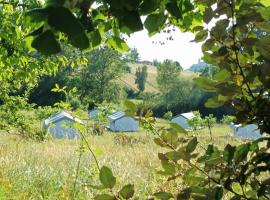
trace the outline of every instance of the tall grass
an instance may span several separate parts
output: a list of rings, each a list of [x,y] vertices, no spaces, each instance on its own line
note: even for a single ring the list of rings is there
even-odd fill
[[[79,156],[78,149],[80,145],[80,140],[53,140],[40,143],[31,141],[26,141],[16,136],[0,133],[0,199],[70,199],[74,196],[78,199],[92,199],[96,192],[90,185],[99,185],[96,166],[90,153],[86,151],[81,158],[81,162],[78,173],[78,177],[75,192],[73,189],[76,172],[76,168]],[[156,172],[160,167],[160,163],[157,154],[163,151],[155,145],[152,140],[153,136],[143,132],[123,134],[115,133],[107,133],[102,136],[89,136],[88,140],[92,148],[95,152],[99,163],[111,167],[118,180],[117,184],[119,188],[125,184],[130,183],[135,184],[136,194],[135,199],[144,199],[152,193],[159,189],[164,187],[163,182],[163,177],[158,175]],[[214,143],[223,146],[227,143],[238,143],[239,141],[233,138],[228,135],[229,131],[227,127],[218,125],[213,128],[214,138]],[[210,138],[208,131],[203,129],[197,132],[189,132],[198,136],[203,146],[209,144]],[[117,140],[118,136],[128,137],[132,136],[134,140]],[[175,184],[171,182],[171,187]]]

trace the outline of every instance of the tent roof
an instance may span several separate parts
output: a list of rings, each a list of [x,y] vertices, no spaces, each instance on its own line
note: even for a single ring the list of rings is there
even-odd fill
[[[192,113],[194,112],[190,112],[186,113],[182,113],[181,116],[185,117],[187,119],[191,119],[195,117],[196,116]]]
[[[125,112],[121,111],[116,111],[111,114],[109,116],[108,114],[108,118],[113,121],[114,121],[121,118],[125,116]]]
[[[189,112],[185,113],[179,114],[172,118],[175,118],[181,116],[187,119],[191,119],[195,117],[196,116],[192,113],[194,112]]]
[[[63,112],[57,114],[52,116],[49,118],[48,118],[44,121],[45,125],[48,125],[49,124],[57,121],[64,118],[67,118],[75,122],[79,122],[77,123],[83,124],[83,122],[79,119],[74,117],[67,113],[63,111]]]

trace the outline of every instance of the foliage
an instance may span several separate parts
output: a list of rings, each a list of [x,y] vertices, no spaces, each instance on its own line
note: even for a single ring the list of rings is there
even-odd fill
[[[153,195],[158,199],[169,199],[173,198],[178,199],[222,199],[226,196],[231,199],[268,199],[268,193],[266,188],[269,187],[269,177],[263,176],[267,171],[269,167],[267,160],[269,153],[266,149],[270,142],[268,138],[264,138],[237,146],[233,146],[229,144],[221,151],[213,144],[209,144],[207,148],[203,151],[199,146],[200,141],[195,136],[188,136],[184,130],[176,124],[171,124],[171,129],[161,129],[156,127],[155,122],[151,119],[146,119],[143,124],[145,128],[156,136],[154,140],[157,145],[166,149],[167,151],[158,154],[162,167],[160,174],[166,177],[168,183],[182,178],[185,186],[175,193],[170,191],[162,190]],[[258,163],[261,167],[257,167]]]
[[[164,119],[171,120],[173,116],[173,113],[170,111],[169,111],[165,113],[163,117]]]
[[[53,55],[50,60],[41,55],[28,48],[31,41],[31,37],[25,39],[26,35],[30,34],[30,28],[23,15],[22,9],[15,6],[9,5],[8,3],[0,6],[0,22],[1,26],[0,35],[0,55],[1,53],[0,62],[0,99],[4,102],[8,100],[8,96],[14,94],[23,96],[28,94],[29,90],[34,87],[38,80],[40,76],[57,71],[59,65],[63,63],[61,60],[64,56],[60,56],[57,58]],[[38,5],[33,3],[32,6],[36,6]]]
[[[19,97],[9,96],[9,101],[4,104],[0,106],[0,116],[1,120],[0,125],[0,129],[5,131],[10,134],[18,135],[22,138],[32,140],[41,141],[45,140],[47,136],[45,132],[41,130],[40,124],[40,120],[45,119],[42,117],[48,116],[48,114],[55,113],[57,109],[45,108],[34,110],[33,107],[35,105],[28,104],[25,98]]]
[[[134,63],[138,63],[140,59],[138,51],[136,48],[131,48],[125,55],[125,59],[127,62]]]
[[[121,59],[119,53],[107,47],[101,47],[103,48],[93,50],[92,52],[87,55],[89,62],[88,66],[83,68],[78,71],[78,77],[75,85],[77,88],[80,95],[80,99],[87,102],[91,100],[97,103],[101,103],[105,101],[119,102],[120,98],[124,95],[121,87],[116,81],[125,71],[126,67],[126,63]]]
[[[165,60],[161,65],[157,67],[157,82],[158,86],[164,97],[165,102],[167,105],[170,99],[169,95],[171,90],[175,88],[173,87],[176,87],[176,84],[180,77],[181,68],[176,66],[176,65],[173,61],[169,60]]]
[[[71,2],[65,1],[50,0],[46,2],[43,8],[29,10],[28,15],[31,22],[36,25],[37,29],[34,29],[35,37],[31,45],[44,54],[48,55],[58,53],[61,49],[59,42],[60,38],[67,41],[74,46],[80,49],[93,49],[103,42],[113,48],[123,52],[129,50],[125,42],[121,37],[121,33],[128,34],[141,30],[145,27],[148,31],[149,35],[154,35],[170,24],[175,25],[186,31],[192,23],[198,23],[202,19],[202,15],[198,12],[193,11],[194,7],[189,0],[179,2],[175,1],[171,2],[163,1],[153,1],[139,0],[131,3],[126,0],[119,3],[118,1],[87,1],[87,0]],[[143,23],[140,16],[146,16],[145,22]],[[50,42],[44,42],[46,40]]]
[[[135,83],[136,83],[138,88],[140,92],[143,92],[145,88],[145,85],[148,74],[147,71],[147,66],[144,65],[143,67],[140,67],[136,69],[135,77],[136,75]]]
[[[202,119],[199,111],[195,111],[191,112],[194,114],[194,117],[190,119],[188,119],[188,123],[192,129],[193,130],[195,131],[203,127],[204,125],[204,120]]]
[[[214,18],[224,15],[225,18],[218,20],[213,27],[208,30],[203,28],[196,31],[196,36],[195,41],[205,41],[202,47],[204,54],[204,60],[208,63],[219,67],[219,72],[211,79],[201,77],[196,79],[195,82],[206,91],[213,92],[217,92],[218,95],[210,99],[206,102],[206,106],[211,107],[217,107],[222,105],[226,105],[230,106],[237,111],[236,116],[237,123],[257,123],[261,131],[269,133],[270,128],[269,123],[268,114],[269,100],[268,95],[269,91],[268,76],[268,57],[269,50],[265,46],[269,41],[269,30],[267,27],[267,21],[269,21],[269,4],[264,1],[239,1],[231,0],[217,3],[217,8],[214,9],[210,7],[216,2],[198,2],[199,5],[205,8],[204,15],[205,15],[204,22],[208,23]],[[205,33],[205,37],[200,40],[198,38],[201,33]]]
[[[234,123],[235,117],[234,116],[226,115],[224,115],[221,121],[223,124],[228,124],[228,125],[232,123],[233,121]]]
[[[10,93],[22,88],[23,84],[34,85],[30,77],[37,77],[42,73],[57,71],[58,64],[51,63],[55,58],[43,60],[39,62],[34,58],[29,57],[30,53],[26,46],[26,40],[22,40],[22,35],[28,35],[28,44],[44,55],[48,56],[60,52],[63,43],[68,43],[80,49],[93,49],[103,42],[109,46],[121,52],[127,51],[128,47],[122,37],[122,33],[130,34],[146,28],[151,36],[159,32],[169,25],[173,25],[184,31],[191,31],[195,33],[195,42],[204,42],[202,48],[204,55],[204,61],[219,68],[218,73],[211,78],[201,77],[196,78],[195,82],[206,91],[218,94],[206,102],[206,106],[214,108],[224,105],[232,106],[236,113],[236,122],[241,123],[255,123],[259,125],[260,131],[268,136],[270,131],[269,100],[269,35],[270,3],[265,0],[224,0],[212,1],[198,0],[194,1],[188,0],[181,1],[175,0],[169,1],[165,0],[155,1],[144,0],[132,1],[124,0],[119,2],[114,0],[88,1],[64,1],[50,0],[41,8],[32,9],[28,13],[31,25],[20,17],[22,8],[17,4],[8,3],[1,6],[1,22],[4,26],[1,30],[1,97],[7,106]],[[157,129],[154,125],[155,120],[148,114],[142,125],[157,136],[154,141],[160,146],[170,150],[159,154],[163,171],[159,172],[171,181],[183,176],[185,187],[174,193],[163,190],[153,194],[158,199],[169,199],[173,197],[179,199],[221,199],[225,195],[232,199],[269,199],[269,137],[264,137],[258,140],[244,143],[238,146],[227,145],[224,149],[220,150],[213,144],[209,144],[206,150],[199,149],[197,137],[187,136],[184,130],[172,123],[170,129]],[[133,185],[127,185],[120,189],[114,188],[116,184],[116,179],[109,168],[104,166],[100,168],[97,162],[101,187],[107,192],[96,196],[95,199],[127,199],[133,196],[134,192]],[[169,101],[169,91],[175,85],[170,81],[178,79],[177,68],[169,62],[166,67],[160,66],[158,82],[161,91],[165,97],[165,102]],[[106,87],[102,83],[94,84],[101,85],[100,91],[103,96],[96,99],[99,103],[104,100],[104,88],[112,85],[112,82]],[[203,23],[208,24],[215,20],[214,26],[208,26],[202,27]],[[139,16],[147,16],[143,24]],[[90,60],[100,59],[97,55]],[[22,126],[22,131],[28,128]]]

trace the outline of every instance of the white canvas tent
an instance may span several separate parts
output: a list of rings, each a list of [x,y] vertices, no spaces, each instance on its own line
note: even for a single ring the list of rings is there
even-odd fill
[[[233,136],[234,136],[238,137],[242,139],[246,139],[255,140],[260,138],[261,137],[262,137],[259,130],[257,126],[253,124],[243,125],[239,124],[237,125],[232,123],[230,126],[233,131]]]
[[[74,123],[78,123],[82,124],[84,123],[80,120],[76,118],[65,112],[62,112],[55,115],[54,115],[47,119],[43,121],[42,126],[45,129],[51,134],[53,138],[62,139],[76,139],[80,137],[79,132],[76,128]]]
[[[125,115],[125,112],[119,111],[117,111],[113,113],[109,115],[108,114],[108,118],[110,122],[108,126],[109,129],[114,132],[133,132],[138,130],[139,126],[137,121],[133,118]]]
[[[101,112],[100,111],[98,108],[94,108],[96,109],[90,110],[88,114],[89,114],[89,118],[93,120],[96,120],[97,115]]]
[[[109,108],[105,107],[98,107],[100,108],[95,108],[89,111],[88,114],[88,115],[91,120],[98,121],[98,119],[99,115],[103,112],[106,113],[105,111],[113,113],[117,111],[113,110],[109,110]]]
[[[188,123],[188,119],[189,120],[195,117],[196,116],[192,113],[194,112],[187,112],[189,113],[184,113],[177,115],[171,119],[171,121],[178,124],[183,128],[187,130],[191,129],[191,128]]]

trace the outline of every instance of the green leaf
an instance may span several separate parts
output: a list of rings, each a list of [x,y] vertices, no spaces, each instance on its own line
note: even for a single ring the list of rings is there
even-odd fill
[[[140,13],[140,14],[144,15],[149,14],[157,10],[160,6],[160,0],[145,0],[147,1],[143,1],[141,4],[139,9]]]
[[[194,168],[192,168],[188,170],[184,173],[183,178],[184,182],[189,185],[198,185],[205,180],[205,178],[197,176],[196,173],[197,170]]]
[[[209,108],[216,108],[224,105],[225,101],[220,101],[219,97],[218,96],[214,96],[216,97],[213,97],[207,100],[205,104],[206,107]]]
[[[157,13],[149,15],[146,19],[144,23],[145,28],[148,30],[148,34],[151,36],[157,33],[158,32],[160,32],[164,26],[165,23],[167,18],[164,14],[163,12],[159,12],[161,13]]]
[[[163,192],[158,192],[154,194],[153,195],[157,198],[163,200],[168,200],[173,198],[173,195],[171,193]]]
[[[89,47],[89,41],[84,29],[81,23],[75,17],[71,12],[69,9],[62,7],[49,7],[48,9],[49,13],[48,18],[48,24],[57,30],[66,33],[72,44],[76,47],[81,49],[85,49]]]
[[[100,34],[98,30],[96,30],[89,33],[89,39],[90,43],[89,45],[90,49],[92,49],[99,46],[101,43],[102,39]]]
[[[171,15],[177,19],[183,18],[182,17],[182,9],[181,11],[176,1],[172,2],[170,2],[166,4],[166,8]]]
[[[94,197],[94,200],[116,200],[116,198],[115,197],[108,194],[100,194],[102,195],[98,195]]]
[[[123,197],[125,199],[129,199],[133,197],[135,191],[134,190],[134,185],[130,184],[129,184],[127,185],[126,185],[121,189],[119,193],[121,197]]]
[[[258,49],[262,55],[265,59],[270,60],[270,53],[269,49],[270,43],[270,36],[268,35],[266,36],[265,36],[261,38],[260,39],[257,45],[258,47]]]
[[[126,99],[125,101],[124,99],[124,105],[127,109],[127,114],[131,116],[133,116],[137,109],[136,105],[131,101]]]
[[[192,5],[191,0],[184,0],[182,7],[183,5],[183,12],[188,12],[193,10],[194,8],[193,3]]]
[[[211,39],[206,40],[204,44],[202,46],[202,50],[203,52],[208,51],[214,47],[215,45],[216,40],[215,42],[215,40],[210,38]]]
[[[158,146],[165,147],[166,147],[166,146],[160,138],[154,138],[154,143],[158,145]]]
[[[249,151],[250,144],[248,142],[247,144],[243,144],[237,147],[237,148],[234,155],[234,160],[236,164],[237,164],[245,159],[246,159],[247,155]]]
[[[170,163],[166,160],[162,160],[162,162],[161,160],[162,166],[164,170],[164,172],[162,172],[162,174],[167,175],[174,175],[176,172],[176,166],[174,164]]]
[[[176,147],[178,144],[178,134],[174,131],[162,131],[161,135],[160,135],[162,140],[166,143],[172,145],[170,146]]]
[[[47,30],[35,38],[32,43],[32,47],[36,49],[43,54],[48,56],[54,54],[59,53],[61,50],[60,46],[56,39],[55,38],[53,33],[49,30]]]
[[[171,152],[167,152],[165,155],[167,159],[177,161],[181,158],[181,154],[180,156],[179,152],[174,151],[169,151]]]
[[[260,0],[260,4],[261,2],[264,6],[269,7],[270,5],[270,1],[266,0]]]
[[[208,30],[203,30],[199,32],[198,32],[195,37],[194,41],[197,42],[201,42],[205,40],[206,40],[206,39],[208,35]]]
[[[229,144],[227,144],[224,150],[223,156],[225,161],[229,163],[229,165],[232,161],[234,155],[235,149],[235,147],[234,147]]]
[[[35,8],[37,9],[33,9],[27,12],[26,13],[26,17],[30,17],[30,21],[36,23],[40,22],[45,21],[45,18],[46,20],[48,14],[48,10],[45,8]]]
[[[208,92],[216,92],[216,90],[215,83],[211,80],[205,77],[197,77],[199,78],[194,78],[193,80],[199,87]]]
[[[122,32],[127,33],[132,33],[138,31],[143,30],[143,25],[139,14],[136,11],[132,11],[130,12],[120,20],[120,27],[122,31]],[[128,29],[128,31],[124,31],[126,30],[125,27],[129,28]]]
[[[191,189],[192,189],[192,193],[201,194],[208,195],[210,192],[210,190],[206,188],[197,186],[192,186]]]
[[[196,148],[197,144],[198,144],[197,137],[193,137],[188,143],[186,149],[186,150],[188,153],[192,153]]]
[[[208,7],[205,11],[204,16],[203,14],[203,19],[206,24],[208,24],[213,18],[215,14],[214,13],[211,7]]]
[[[125,41],[119,38],[119,37],[114,36],[112,37],[107,39],[105,43],[107,44],[112,48],[122,53],[123,53],[127,52],[129,48]]]
[[[223,82],[227,82],[231,77],[231,75],[229,71],[225,69],[223,69],[216,74],[215,75],[213,78],[214,80],[220,82],[218,83]]]
[[[215,200],[221,200],[223,196],[223,188],[221,187],[216,187],[214,191],[215,193]]]
[[[197,162],[201,163],[211,159],[220,157],[220,152],[217,147],[216,147],[211,144],[209,145],[208,145],[207,149],[204,155],[197,160]]]
[[[114,177],[112,172],[111,169],[105,166],[103,166],[100,171],[99,178],[102,184],[107,188],[113,188],[115,186],[116,182],[116,178]]]
[[[171,128],[172,128],[178,132],[179,133],[187,133],[187,131],[178,124],[176,123],[170,123]]]
[[[59,6],[63,6],[65,2],[65,0],[47,0],[46,3],[47,6],[56,6],[54,7]]]

